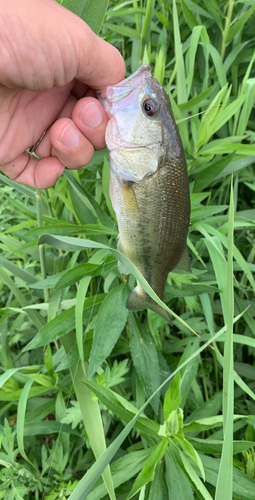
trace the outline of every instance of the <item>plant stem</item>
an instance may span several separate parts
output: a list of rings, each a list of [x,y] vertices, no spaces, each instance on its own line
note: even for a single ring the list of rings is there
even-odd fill
[[[43,225],[42,202],[42,195],[40,190],[37,190],[36,195],[37,216],[37,224],[39,228]],[[41,266],[42,278],[45,279],[47,278],[46,265],[45,249],[44,244],[40,244],[42,245],[39,245],[39,252],[40,262]],[[44,294],[45,302],[49,302],[49,293],[48,289],[44,289]]]
[[[140,30],[139,15],[137,14],[135,14],[135,18],[136,22],[137,31],[140,32]],[[133,0],[133,4],[134,8],[138,8],[138,4],[137,0]]]
[[[226,19],[225,28],[223,34],[221,49],[221,59],[223,60],[224,58],[227,42],[231,21],[234,4],[234,0],[229,0],[228,10]]]
[[[49,212],[50,217],[53,217],[53,213],[52,211],[51,204],[49,203],[47,203],[47,205]],[[46,201],[47,200],[49,200],[49,194],[48,189],[45,189],[44,191]]]

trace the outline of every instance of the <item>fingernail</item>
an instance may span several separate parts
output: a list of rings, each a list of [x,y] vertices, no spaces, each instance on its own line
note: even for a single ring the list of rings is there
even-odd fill
[[[72,123],[69,123],[64,130],[59,140],[63,145],[71,149],[75,148],[79,145],[80,141],[80,135],[79,133]]]
[[[84,106],[81,111],[80,115],[80,119],[83,123],[85,125],[91,128],[95,128],[99,126],[101,123],[103,119],[103,115],[98,105],[93,102],[88,103],[84,105]]]

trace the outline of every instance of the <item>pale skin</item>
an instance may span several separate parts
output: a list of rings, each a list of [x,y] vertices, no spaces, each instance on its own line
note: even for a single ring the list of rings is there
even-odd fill
[[[119,52],[112,46],[94,34],[82,20],[53,0],[0,0],[0,170],[13,180],[40,189],[52,187],[66,168],[76,169],[85,165],[93,158],[94,151],[105,147],[105,130],[108,119],[103,107],[95,96],[95,91],[117,83],[125,77],[125,64]],[[47,129],[46,134],[36,150],[39,159],[25,151],[36,143]]]

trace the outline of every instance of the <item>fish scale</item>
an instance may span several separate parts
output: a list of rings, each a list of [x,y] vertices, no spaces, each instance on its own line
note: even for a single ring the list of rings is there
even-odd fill
[[[189,184],[185,157],[179,133],[173,115],[168,97],[156,79],[151,77],[149,66],[142,66],[131,77],[101,93],[100,100],[104,105],[110,119],[107,127],[106,140],[110,153],[111,181],[111,194],[119,229],[119,250],[124,253],[139,270],[162,301],[164,298],[164,289],[168,273],[178,266],[189,271],[189,264],[187,250],[187,237],[190,214]],[[139,283],[131,293],[127,301],[127,309],[138,310],[149,308],[159,313],[169,322],[169,317],[166,311],[147,295]],[[145,105],[148,101],[150,109],[156,109],[155,116],[146,114]],[[116,89],[117,101],[114,99],[112,89]],[[123,100],[120,96],[123,88]],[[126,271],[119,266],[122,273]],[[128,128],[130,122],[133,128]],[[132,120],[127,119],[132,115]]]

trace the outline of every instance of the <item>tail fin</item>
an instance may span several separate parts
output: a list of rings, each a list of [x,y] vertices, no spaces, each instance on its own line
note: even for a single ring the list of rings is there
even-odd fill
[[[158,304],[144,291],[142,287],[138,284],[136,288],[132,291],[127,300],[126,305],[127,309],[133,311],[137,311],[146,309],[150,309],[155,312],[162,316],[169,324],[172,324],[170,317],[167,311],[163,307]]]

